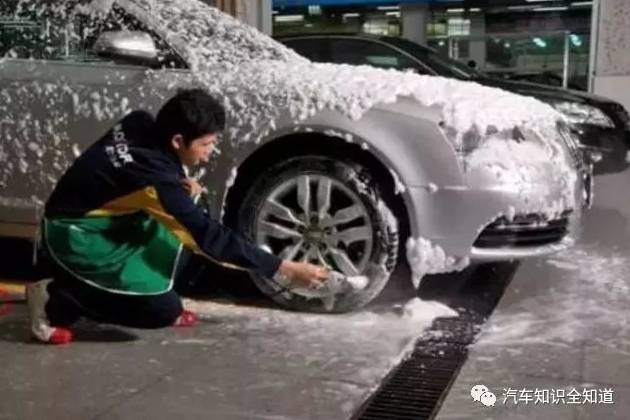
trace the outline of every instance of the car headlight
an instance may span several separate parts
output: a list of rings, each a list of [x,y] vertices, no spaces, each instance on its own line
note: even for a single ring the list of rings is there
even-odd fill
[[[605,114],[599,109],[590,105],[571,102],[556,102],[551,104],[555,109],[563,114],[567,118],[570,123],[577,124],[586,124],[609,128],[614,128],[615,126],[614,122]]]
[[[581,144],[569,127],[563,122],[558,122],[557,127],[558,131],[561,137],[568,148],[578,168],[584,167],[585,163],[584,159],[584,155],[581,148]]]

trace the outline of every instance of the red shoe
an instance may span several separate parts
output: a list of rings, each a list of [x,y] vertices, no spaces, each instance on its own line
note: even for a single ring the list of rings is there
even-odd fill
[[[58,345],[69,344],[73,339],[73,335],[72,331],[66,328],[58,327],[53,327],[53,330],[47,342],[50,344]]]
[[[198,318],[196,314],[192,312],[187,310],[183,310],[180,316],[176,320],[172,326],[179,327],[192,327],[196,325],[198,321]]]

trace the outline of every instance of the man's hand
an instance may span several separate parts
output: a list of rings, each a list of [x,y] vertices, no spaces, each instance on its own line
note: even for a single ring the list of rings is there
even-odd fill
[[[316,288],[328,279],[329,273],[330,272],[328,268],[307,263],[303,263],[287,260],[283,260],[278,271],[282,275],[288,278],[292,285],[292,286],[302,288]]]
[[[186,178],[181,180],[181,182],[183,186],[192,197],[196,197],[197,196],[204,192],[205,188],[201,186],[198,181],[194,178]]]

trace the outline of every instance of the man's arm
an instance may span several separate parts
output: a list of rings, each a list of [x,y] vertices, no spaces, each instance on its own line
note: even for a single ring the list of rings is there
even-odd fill
[[[234,231],[209,217],[196,205],[187,193],[183,186],[176,182],[162,181],[155,185],[156,205],[145,210],[169,228],[180,240],[184,245],[197,252],[202,254],[219,263],[237,268],[256,271],[268,277],[272,277],[278,270],[282,261],[277,257],[259,248]]]

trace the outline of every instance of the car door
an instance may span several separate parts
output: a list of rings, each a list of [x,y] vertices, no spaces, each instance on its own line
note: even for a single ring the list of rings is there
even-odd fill
[[[58,178],[78,154],[108,130],[114,122],[133,109],[155,110],[165,99],[174,93],[174,79],[187,72],[185,65],[159,38],[155,39],[166,68],[155,73],[145,65],[100,58],[91,51],[95,41],[102,32],[116,30],[146,30],[142,24],[119,8],[114,8],[106,16],[88,17],[77,14],[69,18],[46,13],[13,12],[0,21],[1,51],[4,57],[0,64],[0,156],[3,166],[0,176],[0,226],[0,235],[23,236],[20,229],[37,223],[43,205]]]

